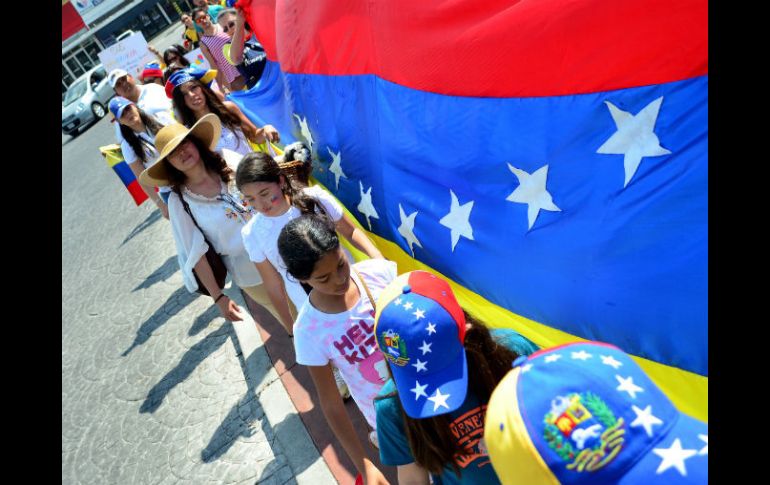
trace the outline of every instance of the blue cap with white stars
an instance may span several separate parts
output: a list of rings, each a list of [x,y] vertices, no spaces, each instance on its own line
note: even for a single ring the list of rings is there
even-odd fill
[[[622,485],[679,484],[706,484],[708,480],[708,425],[680,412],[631,357],[612,345],[596,342],[570,344],[539,351],[524,359],[517,359],[512,370],[500,382],[490,398],[485,421],[484,437],[493,466],[502,483],[508,485],[541,484],[618,484]]]
[[[389,364],[399,397],[405,411],[411,418],[426,418],[451,412],[459,408],[465,400],[468,383],[467,363],[464,346],[465,330],[465,316],[448,283],[427,271],[414,271],[399,276],[382,291],[378,300],[375,318],[375,330],[378,345]]]

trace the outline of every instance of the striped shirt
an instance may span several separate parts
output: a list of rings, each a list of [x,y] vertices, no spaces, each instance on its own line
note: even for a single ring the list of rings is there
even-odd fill
[[[216,33],[212,36],[201,34],[200,41],[207,47],[215,61],[217,66],[210,66],[218,70],[223,73],[227,82],[230,83],[240,74],[236,67],[229,63],[226,58],[223,51],[224,46],[230,43],[231,39],[228,35],[221,31],[221,29],[217,24],[216,29]]]

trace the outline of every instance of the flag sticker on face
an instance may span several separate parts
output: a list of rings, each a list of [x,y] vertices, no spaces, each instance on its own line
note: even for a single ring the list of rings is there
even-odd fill
[[[578,472],[599,470],[615,459],[623,447],[625,431],[623,417],[617,418],[603,400],[591,392],[558,396],[551,401],[551,409],[544,419],[545,428],[543,434],[544,438],[550,447],[565,461],[569,462],[565,468]]]
[[[399,366],[405,366],[409,361],[407,354],[405,341],[401,340],[399,334],[389,329],[388,331],[382,332],[380,346],[386,358],[393,364]]]

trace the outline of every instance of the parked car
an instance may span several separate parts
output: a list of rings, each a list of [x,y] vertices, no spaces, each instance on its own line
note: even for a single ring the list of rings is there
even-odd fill
[[[106,115],[109,100],[114,96],[114,92],[107,79],[107,74],[103,66],[99,64],[74,81],[68,89],[62,103],[62,131],[67,135],[75,136],[93,122],[97,121]]]

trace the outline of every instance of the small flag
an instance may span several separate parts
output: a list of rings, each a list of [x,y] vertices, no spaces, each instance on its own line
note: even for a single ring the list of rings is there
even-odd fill
[[[137,206],[141,205],[148,197],[140,185],[133,172],[124,159],[119,145],[113,144],[111,145],[103,146],[99,148],[100,152],[104,156],[108,166],[112,168],[132,197]]]

